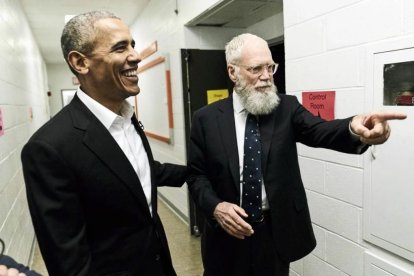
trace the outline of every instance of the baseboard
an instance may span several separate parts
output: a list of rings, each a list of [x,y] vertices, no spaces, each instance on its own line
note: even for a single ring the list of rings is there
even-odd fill
[[[34,234],[31,247],[28,261],[27,262],[28,265],[31,269],[33,262],[35,250],[36,238],[36,237]]]

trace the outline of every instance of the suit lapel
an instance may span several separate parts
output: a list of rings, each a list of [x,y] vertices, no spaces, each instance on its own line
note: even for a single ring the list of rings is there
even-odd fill
[[[136,198],[143,208],[148,211],[148,215],[150,215],[145,195],[138,177],[128,159],[108,131],[86,106],[75,96],[71,103],[71,112],[74,124],[74,127],[85,131],[83,142],[114,174],[118,176]]]
[[[234,113],[233,109],[232,98],[230,98],[222,102],[222,105],[218,106],[219,111],[217,115],[217,121],[218,123],[222,141],[225,150],[228,157],[229,165],[232,177],[237,191],[240,191],[240,181],[239,164],[239,160],[237,144],[237,139],[235,127]]]

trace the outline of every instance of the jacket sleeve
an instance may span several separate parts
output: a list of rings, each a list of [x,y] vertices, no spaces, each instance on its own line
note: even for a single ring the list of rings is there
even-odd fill
[[[154,161],[154,169],[156,176],[157,180],[157,186],[163,186],[180,187],[185,183],[187,176],[187,167],[182,165],[173,164],[167,163],[163,163],[163,164],[157,161]]]
[[[189,176],[187,180],[189,190],[195,203],[203,212],[206,216],[207,220],[213,218],[213,214],[216,207],[222,201],[218,196],[214,190],[211,182],[207,175],[208,168],[206,155],[207,153],[205,148],[206,144],[205,137],[203,133],[203,126],[200,117],[196,111],[192,123],[189,148],[188,161]]]
[[[49,145],[40,141],[31,141],[22,149],[22,162],[28,203],[36,235],[45,263],[50,275],[90,275],[90,251],[86,239],[85,222],[76,183],[76,177],[57,151]]]
[[[362,153],[366,151],[369,146],[360,142],[359,138],[352,135],[349,126],[352,117],[327,121],[311,113],[298,102],[296,97],[291,97],[294,99],[292,120],[295,130],[296,141],[312,147],[321,147],[347,153]]]
[[[148,141],[143,129],[142,123],[137,120],[135,116],[133,116],[132,121],[136,129],[142,140],[145,149],[148,155],[149,161],[152,165],[153,170],[152,175],[156,180],[157,186],[162,186],[181,187],[185,183],[187,176],[187,167],[180,165],[168,163],[161,163],[153,159],[151,148]]]

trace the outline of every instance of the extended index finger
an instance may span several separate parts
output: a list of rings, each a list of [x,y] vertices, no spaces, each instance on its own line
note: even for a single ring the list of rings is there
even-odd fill
[[[376,117],[381,121],[392,120],[402,120],[407,118],[407,116],[405,113],[399,112],[380,112],[373,115]]]

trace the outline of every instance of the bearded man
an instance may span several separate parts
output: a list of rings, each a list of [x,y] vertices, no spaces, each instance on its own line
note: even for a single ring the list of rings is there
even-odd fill
[[[206,217],[201,246],[205,276],[214,276],[289,275],[289,262],[300,259],[312,251],[316,244],[304,189],[299,170],[296,142],[315,147],[322,147],[348,153],[361,154],[371,145],[385,142],[389,136],[390,130],[387,119],[405,119],[405,114],[393,113],[372,113],[329,122],[313,115],[304,108],[294,96],[278,94],[272,78],[278,66],[273,60],[266,41],[252,34],[242,34],[232,39],[226,46],[226,56],[228,73],[235,86],[231,97],[202,108],[195,113],[192,123],[188,161],[190,176],[187,182],[194,201]]]

